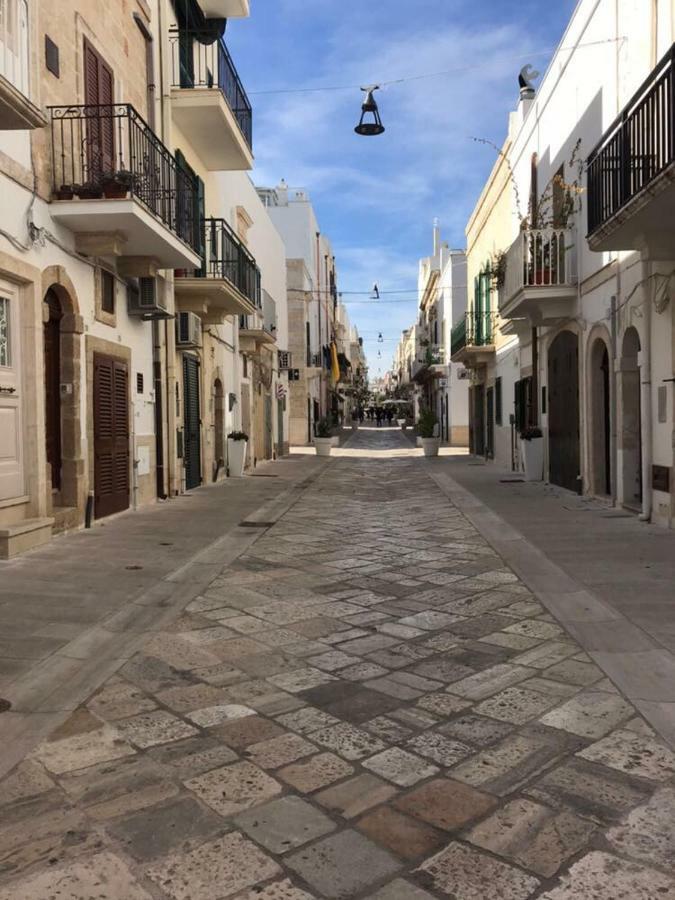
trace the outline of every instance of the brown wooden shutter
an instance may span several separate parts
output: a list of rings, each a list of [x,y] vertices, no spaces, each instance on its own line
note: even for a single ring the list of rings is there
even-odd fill
[[[114,78],[112,69],[107,65],[100,55],[85,38],[84,43],[84,89],[85,105],[109,108],[101,111],[99,116],[87,116],[87,162],[89,171],[85,181],[99,182],[102,174],[114,172],[114,119],[112,118],[114,98]]]
[[[95,466],[95,513],[98,518],[129,508],[129,465],[130,461],[129,442],[128,369],[124,362],[96,354],[94,362],[94,442]]]

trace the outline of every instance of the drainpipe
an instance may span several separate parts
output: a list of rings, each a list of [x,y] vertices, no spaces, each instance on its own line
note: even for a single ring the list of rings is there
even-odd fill
[[[613,295],[610,299],[610,350],[611,354],[610,361],[610,431],[610,470],[611,492],[613,504],[615,507],[618,501],[617,456],[617,375],[616,369],[617,351],[617,296]]]
[[[319,378],[319,394],[320,412],[322,416],[324,415],[323,392],[323,351],[322,328],[322,313],[321,290],[321,273],[320,250],[320,232],[316,231],[316,264],[317,286],[318,318],[319,354],[321,364]]]
[[[651,288],[650,284],[651,272],[651,266],[646,252],[643,252],[642,267],[642,280],[645,287],[645,298],[643,302],[644,324],[644,340],[640,357],[641,407],[642,457],[642,512],[639,517],[640,521],[650,522],[652,512],[652,464],[653,448],[652,444],[651,363]]]

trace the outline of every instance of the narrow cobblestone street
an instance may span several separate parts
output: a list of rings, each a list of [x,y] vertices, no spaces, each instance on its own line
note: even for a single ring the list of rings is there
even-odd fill
[[[436,481],[447,459],[427,463],[398,430],[366,428],[353,435],[271,526],[262,520],[244,554],[209,575],[200,594],[151,637],[0,782],[0,900],[255,900],[310,900],[316,898],[499,900],[675,900],[675,753],[513,571]]]

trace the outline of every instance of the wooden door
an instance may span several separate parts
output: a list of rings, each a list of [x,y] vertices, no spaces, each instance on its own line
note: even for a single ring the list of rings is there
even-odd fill
[[[20,339],[20,308],[18,291],[12,286],[0,282],[0,501],[22,496],[25,490],[23,463],[21,352]]]
[[[103,174],[115,172],[114,121],[113,117],[114,91],[114,78],[112,70],[85,37],[84,42],[84,97],[86,106],[99,107],[98,111],[93,111],[87,116],[86,133],[86,162],[88,169],[86,181],[99,183]]]
[[[474,404],[474,442],[473,453],[477,456],[485,456],[485,390],[484,385],[476,385],[473,390]]]
[[[45,298],[45,302],[50,316],[44,324],[45,407],[45,432],[47,461],[51,469],[51,478],[52,490],[61,490],[62,449],[61,440],[61,395],[60,391],[61,371],[60,325],[62,316],[61,304],[54,291],[49,290]]]
[[[580,467],[579,386],[578,365],[578,337],[570,331],[562,331],[551,344],[548,355],[548,423],[549,445],[549,478],[552,483],[575,492],[581,492]]]
[[[494,388],[490,386],[487,390],[486,399],[487,410],[486,415],[486,442],[485,453],[488,458],[493,459],[494,455],[495,424],[494,413]]]
[[[183,371],[184,391],[183,395],[184,415],[184,461],[186,476],[186,489],[190,490],[201,485],[202,481],[201,462],[201,423],[200,400],[200,366],[198,358],[188,355],[183,355]]]
[[[97,354],[94,357],[94,446],[95,468],[94,476],[95,506],[95,517],[100,518],[128,509],[129,504],[130,485],[129,412],[129,396],[128,369],[126,363],[117,359]]]

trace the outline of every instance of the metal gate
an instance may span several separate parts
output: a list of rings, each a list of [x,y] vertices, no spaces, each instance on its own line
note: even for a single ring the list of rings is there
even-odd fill
[[[549,348],[548,359],[548,422],[549,444],[549,479],[552,483],[572,491],[581,492],[580,464],[579,386],[578,363],[578,337],[570,331],[563,331],[555,339]]]
[[[200,367],[199,360],[193,356],[183,355],[183,368],[184,390],[183,396],[184,414],[184,461],[186,481],[186,489],[191,489],[199,486],[202,482],[201,469],[200,373]]]

